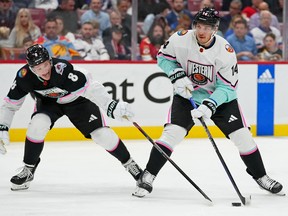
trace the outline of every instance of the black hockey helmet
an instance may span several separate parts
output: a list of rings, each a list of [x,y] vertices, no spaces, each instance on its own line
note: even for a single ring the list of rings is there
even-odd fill
[[[46,48],[41,45],[37,44],[35,44],[27,49],[26,54],[26,58],[27,62],[30,67],[33,67],[42,63],[48,60],[50,60],[50,57],[48,52]]]
[[[214,27],[218,27],[220,22],[220,19],[219,12],[213,8],[205,7],[198,12],[197,13],[194,18],[193,25],[194,26],[198,23],[202,23],[208,25],[210,25]]]

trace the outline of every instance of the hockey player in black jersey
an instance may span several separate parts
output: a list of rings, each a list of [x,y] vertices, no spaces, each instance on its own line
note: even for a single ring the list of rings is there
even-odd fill
[[[40,156],[43,149],[45,136],[59,118],[66,115],[76,128],[87,138],[91,138],[98,144],[120,161],[130,174],[137,180],[141,174],[142,170],[131,157],[127,149],[123,143],[112,129],[106,126],[99,108],[103,109],[109,117],[120,120],[132,120],[134,115],[128,103],[115,101],[107,92],[104,86],[92,79],[90,74],[74,69],[73,65],[66,61],[50,57],[48,52],[43,46],[36,44],[27,49],[26,56],[27,63],[19,70],[7,96],[5,97],[4,102],[0,108],[0,153],[6,153],[5,145],[9,144],[9,138],[8,131],[11,125],[13,118],[15,112],[20,109],[24,101],[26,95],[30,93],[35,97],[36,105],[36,109],[28,126],[25,143],[24,158],[24,167],[19,173],[11,178],[12,185],[11,190],[19,190],[28,189],[30,183],[34,177],[35,171],[40,161]]]

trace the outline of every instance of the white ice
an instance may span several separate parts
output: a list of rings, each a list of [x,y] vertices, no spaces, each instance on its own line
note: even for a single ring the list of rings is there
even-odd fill
[[[47,142],[41,155],[42,160],[36,172],[35,178],[28,190],[14,192],[10,190],[10,178],[16,173],[16,169],[22,166],[23,150],[23,143],[12,143],[8,148],[8,154],[0,156],[0,216],[7,216],[43,216],[47,215],[60,216],[89,216],[93,215],[102,216],[160,216],[233,216],[269,216],[273,215],[282,216],[288,216],[288,198],[274,195],[260,189],[251,177],[246,173],[244,165],[238,154],[237,150],[229,140],[219,138],[215,140],[222,155],[231,173],[243,196],[248,197],[250,194],[252,198],[250,206],[232,207],[230,203],[240,201],[221,163],[208,139],[187,139],[177,146],[172,156],[172,160],[213,200],[213,205],[208,205],[205,199],[168,161],[155,180],[153,192],[143,199],[130,196],[135,187],[135,182],[118,161],[99,146],[90,141],[78,142]],[[283,184],[286,191],[288,187],[288,138],[280,138],[270,137],[260,138],[255,138],[261,151],[262,157],[268,174]],[[124,140],[134,159],[143,167],[145,167],[152,145],[147,140]]]

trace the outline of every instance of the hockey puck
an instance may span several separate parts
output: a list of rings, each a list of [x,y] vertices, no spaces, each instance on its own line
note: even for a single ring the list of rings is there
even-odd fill
[[[241,204],[240,202],[232,202],[232,206],[238,207],[242,205]]]

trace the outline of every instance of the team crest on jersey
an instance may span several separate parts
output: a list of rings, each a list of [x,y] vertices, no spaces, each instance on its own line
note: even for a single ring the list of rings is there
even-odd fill
[[[181,30],[176,33],[180,36],[181,36],[185,35],[188,31],[189,30]]]
[[[227,44],[226,43],[225,48],[228,52],[233,53],[234,51],[233,47],[229,44]]]
[[[212,82],[213,80],[214,66],[212,65],[205,65],[190,61],[188,61],[188,68],[187,66],[188,75],[195,84],[200,85],[204,85],[208,83],[208,81]]]
[[[61,89],[57,87],[53,87],[53,88],[41,90],[36,90],[34,91],[40,94],[45,97],[54,98],[60,98],[67,94],[68,92],[68,91]]]
[[[63,74],[64,68],[68,65],[62,62],[60,62],[54,65],[56,72],[57,73],[61,75]]]
[[[27,69],[25,68],[23,68],[18,72],[18,76],[21,78],[25,77],[27,73]]]

